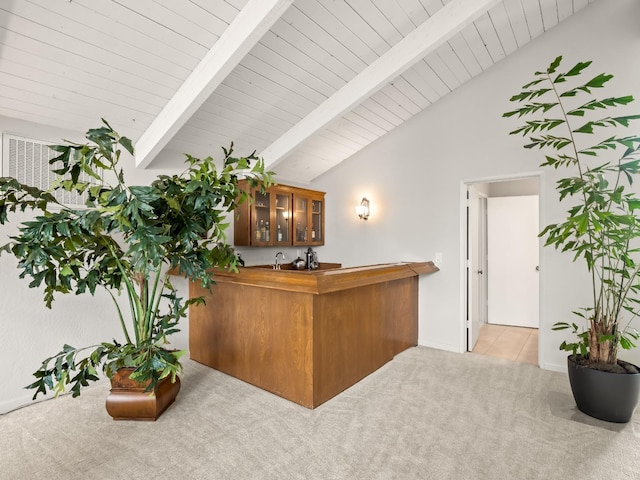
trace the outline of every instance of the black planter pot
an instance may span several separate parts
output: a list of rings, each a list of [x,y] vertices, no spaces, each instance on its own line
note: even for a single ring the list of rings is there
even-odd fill
[[[568,369],[570,385],[578,408],[587,415],[610,422],[624,423],[629,421],[638,403],[640,392],[640,373],[613,373],[596,370],[576,363],[574,355],[569,355],[568,360]]]

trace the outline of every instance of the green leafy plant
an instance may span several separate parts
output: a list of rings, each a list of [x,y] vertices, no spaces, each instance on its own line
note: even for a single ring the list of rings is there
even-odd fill
[[[185,317],[189,306],[203,302],[202,298],[182,299],[170,281],[170,270],[208,287],[212,283],[211,269],[216,266],[237,269],[235,252],[225,239],[226,216],[249,197],[238,188],[238,176],[245,176],[252,186],[269,186],[273,181],[271,173],[264,170],[264,162],[253,154],[247,157],[233,158],[233,143],[225,152],[219,167],[211,157],[200,159],[187,155],[187,169],[180,175],[160,175],[148,186],[127,186],[119,164],[123,150],[133,155],[133,142],[115,132],[105,120],[103,126],[86,132],[87,143],[50,146],[59,155],[50,161],[58,178],[49,192],[23,184],[10,177],[0,178],[0,223],[4,224],[12,212],[30,210],[40,213],[21,225],[19,231],[0,251],[14,255],[19,260],[20,278],[30,277],[30,287],[44,287],[44,302],[51,309],[55,294],[94,294],[98,287],[104,288],[112,298],[115,306],[114,314],[122,329],[124,342],[113,341],[82,348],[65,345],[60,352],[46,359],[35,373],[36,381],[27,387],[35,390],[34,398],[50,389],[57,395],[69,387],[74,397],[80,395],[80,388],[97,379],[99,366],[110,377],[121,367],[135,367],[131,379],[149,382],[148,390],[154,389],[160,379],[170,376],[173,381],[182,368],[179,359],[186,352],[166,350],[167,336],[177,332],[180,319]],[[86,208],[71,208],[59,202],[53,193],[60,190],[86,195]],[[128,309],[122,309],[120,300],[123,291]]]
[[[574,353],[579,353],[593,365],[616,364],[619,347],[631,349],[638,338],[638,332],[628,325],[637,314],[640,301],[640,252],[639,248],[640,222],[637,217],[640,201],[632,189],[633,182],[640,170],[639,148],[640,137],[607,134],[608,129],[627,128],[639,115],[599,116],[601,111],[624,107],[634,100],[631,95],[598,99],[591,98],[592,92],[603,88],[614,76],[604,73],[591,77],[584,83],[580,79],[592,62],[580,62],[564,73],[558,71],[562,57],[557,57],[546,70],[535,73],[535,79],[522,87],[522,91],[509,100],[524,104],[502,116],[534,117],[512,132],[529,138],[528,149],[538,148],[549,152],[541,166],[567,169],[571,175],[558,180],[556,188],[561,199],[572,199],[565,222],[547,225],[539,236],[546,237],[546,244],[562,251],[573,252],[574,260],[583,259],[591,276],[592,304],[574,312],[586,322],[583,328],[572,322],[559,322],[554,325],[555,330],[571,329],[578,339],[574,342],[563,342],[559,348]]]

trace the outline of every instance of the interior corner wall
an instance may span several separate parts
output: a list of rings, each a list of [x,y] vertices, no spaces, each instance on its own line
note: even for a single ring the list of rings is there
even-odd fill
[[[442,254],[441,271],[420,279],[419,344],[459,352],[464,351],[462,240],[464,225],[461,191],[465,182],[496,178],[520,177],[524,174],[540,172],[539,164],[543,161],[540,152],[522,149],[525,139],[507,135],[518,124],[516,120],[502,118],[502,113],[512,109],[509,97],[532,78],[534,72],[546,68],[557,55],[564,55],[563,67],[571,67],[578,61],[593,60],[594,65],[589,71],[595,75],[604,71],[615,74],[606,95],[632,94],[640,99],[639,66],[634,60],[640,50],[640,31],[637,26],[640,15],[640,3],[634,0],[600,1],[591,4],[450,94],[314,181],[311,188],[327,191],[326,224],[327,242],[320,253],[323,258],[339,259],[346,265],[401,261],[434,260],[437,251]],[[584,269],[571,262],[571,256],[543,247],[540,260],[540,367],[555,370],[566,370],[566,353],[558,350],[558,346],[568,333],[551,331],[551,324],[572,319],[571,311],[588,302],[588,280]],[[544,170],[540,177],[540,225],[563,219],[566,205],[560,205],[555,192],[557,173]],[[372,212],[368,221],[359,220],[354,209],[364,194],[370,199]],[[638,363],[640,352],[622,353],[623,358]]]
[[[59,352],[66,342],[78,348],[114,339],[122,340],[122,335],[113,302],[106,292],[97,290],[95,295],[57,295],[51,309],[45,308],[42,289],[28,287],[29,280],[20,278],[16,259],[6,253],[0,256],[0,348],[0,363],[3,367],[0,371],[0,414],[30,403],[34,392],[23,388],[33,381],[32,373],[38,369],[45,358]],[[48,142],[60,142],[64,139],[79,142],[85,142],[83,133],[64,130],[6,117],[0,115],[0,132],[42,140]],[[8,242],[8,237],[17,233],[19,222],[29,218],[26,214],[9,215],[9,223],[0,226],[0,246]],[[132,162],[125,172],[127,179],[143,184],[158,171],[136,171]],[[180,349],[188,347],[188,323],[183,321],[180,333],[171,337],[172,345]],[[185,279],[174,279],[174,286],[184,293],[188,287]],[[53,398],[51,392],[45,396],[40,395],[39,399]],[[87,129],[99,125],[87,125]]]

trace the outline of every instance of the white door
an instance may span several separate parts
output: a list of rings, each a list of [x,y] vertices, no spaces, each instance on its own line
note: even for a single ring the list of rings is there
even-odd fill
[[[538,195],[511,197],[488,197],[487,213],[488,219],[488,323],[538,328],[539,324],[538,312],[539,284],[538,274],[539,256]]]
[[[472,351],[479,337],[481,324],[486,323],[486,300],[487,296],[485,268],[486,256],[486,198],[479,195],[478,190],[471,184],[468,188],[468,230],[467,253],[467,280],[468,284],[467,307],[467,350]]]

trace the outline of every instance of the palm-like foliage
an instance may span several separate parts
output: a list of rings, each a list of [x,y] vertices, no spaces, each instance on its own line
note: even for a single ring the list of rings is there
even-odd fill
[[[119,163],[123,149],[133,156],[133,145],[129,139],[121,136],[104,120],[104,126],[89,130],[86,135],[89,143],[50,146],[60,155],[50,161],[58,177],[53,188],[86,194],[86,208],[71,208],[58,202],[52,193],[22,184],[10,177],[0,178],[0,223],[4,224],[11,212],[33,210],[41,213],[22,223],[19,232],[1,249],[19,259],[20,277],[31,277],[30,287],[44,287],[44,300],[49,309],[57,293],[93,293],[102,286],[114,300],[115,312],[123,331],[124,342],[108,342],[80,349],[67,345],[57,354],[45,360],[35,373],[36,381],[27,387],[36,389],[34,397],[50,389],[60,394],[70,383],[73,396],[79,395],[81,387],[98,378],[97,369],[101,364],[109,377],[117,368],[128,366],[137,369],[131,377],[141,381],[150,380],[149,389],[154,389],[160,379],[171,376],[172,381],[181,369],[179,358],[185,352],[165,350],[166,337],[177,331],[180,319],[185,317],[189,305],[203,301],[200,297],[184,301],[178,296],[168,273],[170,269],[208,287],[212,281],[211,269],[216,266],[236,269],[236,259],[233,249],[225,240],[226,217],[245,196],[238,188],[238,176],[242,174],[254,185],[272,183],[271,173],[264,171],[264,163],[254,155],[238,158],[232,156],[232,148],[225,149],[222,164],[219,169],[212,158],[199,159],[187,155],[187,168],[182,175],[160,175],[148,186],[127,186]],[[120,292],[126,293],[129,315],[123,313],[118,298]],[[90,182],[80,181],[82,171],[90,178]]]
[[[535,79],[522,87],[522,91],[509,100],[525,104],[503,116],[535,117],[510,133],[528,136],[530,142],[524,148],[538,148],[552,153],[545,155],[543,166],[569,169],[571,175],[556,182],[561,201],[566,197],[575,199],[564,222],[547,226],[540,235],[546,237],[546,244],[561,250],[573,252],[575,260],[581,257],[586,263],[592,279],[592,305],[574,312],[588,322],[584,329],[574,323],[559,322],[554,325],[554,330],[571,329],[579,338],[574,342],[562,342],[561,349],[588,356],[590,363],[616,364],[618,347],[631,348],[638,337],[636,330],[628,328],[630,320],[637,315],[640,287],[640,252],[638,243],[640,224],[636,212],[640,207],[640,200],[632,190],[633,180],[640,171],[639,149],[640,138],[636,136],[601,135],[593,137],[609,128],[626,127],[640,115],[629,115],[588,118],[602,111],[626,106],[633,101],[633,96],[582,99],[612,80],[613,74],[599,74],[582,84],[578,79],[592,62],[580,62],[564,73],[558,71],[562,57],[557,57],[545,71],[535,72]]]

